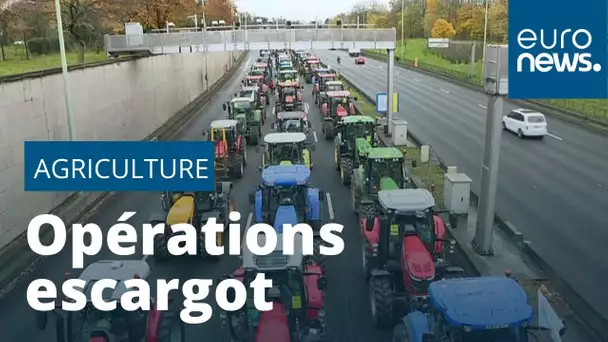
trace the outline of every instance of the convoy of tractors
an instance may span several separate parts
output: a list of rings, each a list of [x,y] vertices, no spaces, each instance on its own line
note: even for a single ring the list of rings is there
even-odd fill
[[[382,146],[377,135],[376,120],[358,113],[354,98],[333,72],[309,51],[261,51],[235,96],[222,105],[227,118],[213,121],[203,136],[215,145],[216,189],[211,192],[166,192],[161,195],[162,211],[149,219],[153,223],[189,223],[202,226],[211,218],[227,225],[229,212],[234,210],[233,180],[242,178],[247,164],[247,145],[253,145],[261,155],[260,184],[249,197],[254,223],[266,223],[274,227],[281,240],[283,224],[308,223],[317,234],[326,220],[322,208],[326,192],[311,185],[314,144],[309,143],[310,124],[303,103],[303,88],[299,78],[312,85],[313,100],[320,109],[324,138],[333,141],[334,162],[342,184],[350,188],[352,212],[358,217],[362,256],[361,267],[362,281],[367,282],[372,322],[379,328],[394,328],[393,342],[470,341],[527,341],[534,312],[522,287],[515,281],[506,277],[487,277],[465,278],[462,269],[447,262],[455,243],[447,238],[447,229],[443,216],[448,216],[451,227],[458,225],[452,213],[437,210],[435,200],[429,191],[416,188],[409,175],[405,155],[398,148]],[[267,300],[273,301],[273,310],[258,312],[249,296],[243,309],[221,313],[222,328],[231,341],[287,342],[292,341],[324,341],[326,322],[325,301],[327,258],[319,253],[320,241],[316,239],[313,256],[302,255],[301,240],[294,256],[283,256],[280,249],[266,256],[256,256],[244,246],[240,266],[223,278],[237,279],[248,285],[261,271],[273,281],[274,287],[267,292]],[[56,326],[57,341],[128,341],[185,341],[183,325],[173,311],[99,313],[91,306],[82,312],[57,315]],[[145,261],[99,261],[88,266],[81,275],[82,280],[93,281],[108,277],[123,282],[135,276],[145,278],[150,272]],[[155,236],[155,258],[159,263],[168,261],[167,242],[172,233]],[[205,253],[204,237],[201,233],[197,256],[207,259],[220,259]],[[42,313],[37,318],[38,327],[43,330],[47,324],[46,315]],[[178,325],[179,337],[169,337],[171,327]],[[269,119],[272,132],[263,134],[263,128]],[[223,232],[216,236],[218,245],[224,245]]]

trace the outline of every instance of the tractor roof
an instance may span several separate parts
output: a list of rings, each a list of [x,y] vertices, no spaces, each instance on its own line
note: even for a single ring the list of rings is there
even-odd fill
[[[128,291],[123,281],[138,277],[143,280],[147,279],[150,273],[150,268],[146,261],[140,260],[100,260],[91,264],[84,269],[79,278],[86,281],[86,288],[89,290],[93,283],[102,279],[110,279],[118,281],[118,284],[114,290],[104,291],[103,296],[106,300],[111,299],[120,300],[121,295]]]
[[[297,71],[293,69],[286,69],[288,70],[283,70],[279,71],[280,74],[295,73],[297,73]]]
[[[327,78],[336,77],[336,74],[332,73],[331,74],[328,70],[327,72],[323,72],[318,75],[322,78]]]
[[[256,85],[257,86],[243,86],[241,90],[244,91],[258,91],[259,89],[260,88]]]
[[[274,251],[267,255],[255,255],[245,246],[243,246],[243,267],[266,271],[281,270],[292,267],[300,268],[302,266],[303,258],[302,237],[299,233],[294,236],[294,255],[284,255],[282,250],[283,244],[283,234],[277,234],[278,242]],[[266,235],[262,234],[258,234],[258,245],[263,246],[266,244]]]
[[[330,91],[326,93],[327,96],[332,97],[347,97],[351,95],[350,91],[346,91],[344,90],[342,91]]]
[[[268,144],[293,143],[300,143],[306,141],[306,135],[301,132],[284,132],[280,133],[269,133],[264,136],[264,142]]]
[[[297,85],[297,83],[292,81],[288,81],[284,82],[280,82],[279,85],[281,87],[296,87]]]
[[[262,174],[262,180],[265,186],[288,186],[303,185],[307,184],[310,179],[311,173],[309,168],[304,165],[276,165],[272,166],[269,166],[263,169]]]
[[[214,129],[218,129],[235,127],[238,123],[238,121],[236,120],[216,120],[211,122],[210,128]]]
[[[367,157],[373,159],[383,159],[402,158],[404,157],[402,152],[398,149],[393,147],[376,147],[378,148],[374,148],[370,149]]]
[[[328,85],[343,85],[343,82],[335,80],[333,81],[329,81],[324,84]]]
[[[281,120],[286,119],[300,119],[304,117],[305,115],[305,113],[301,111],[288,111],[286,112],[279,112],[277,115],[277,119]]]
[[[231,103],[240,102],[250,102],[253,100],[249,97],[236,97],[231,100]]]
[[[477,277],[471,278],[448,279],[432,282],[429,287],[429,294],[431,302],[436,309],[444,313],[449,324],[456,326],[468,326],[473,329],[482,330],[499,327],[520,326],[530,321],[533,316],[533,308],[529,305],[527,296],[523,288],[515,281],[506,277]]]
[[[376,121],[372,118],[368,116],[360,115],[350,115],[342,118],[342,123],[348,124],[359,123],[370,123],[374,124],[375,122]]]
[[[399,212],[408,213],[427,209],[435,206],[435,201],[431,193],[425,189],[396,189],[394,190],[382,190],[378,192],[378,202],[385,208],[395,210]]]
[[[248,74],[247,79],[251,80],[255,80],[262,79],[263,77],[263,75],[249,75]]]

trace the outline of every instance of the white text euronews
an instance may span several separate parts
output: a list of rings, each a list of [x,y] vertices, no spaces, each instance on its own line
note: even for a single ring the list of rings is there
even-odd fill
[[[154,179],[160,177],[167,179],[208,179],[208,159],[176,159],[168,160],[149,158],[142,159],[58,159],[50,161],[40,160],[33,178],[62,179]]]

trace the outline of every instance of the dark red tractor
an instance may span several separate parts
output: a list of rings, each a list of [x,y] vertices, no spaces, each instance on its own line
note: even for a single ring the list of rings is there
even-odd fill
[[[268,341],[277,342],[304,342],[323,341],[325,326],[324,293],[327,284],[321,268],[312,261],[304,262],[302,267],[293,267],[295,258],[302,260],[302,256],[290,256],[290,261],[281,266],[277,265],[277,260],[285,260],[281,253],[279,258],[273,253],[267,256],[257,256],[253,258],[248,258],[244,250],[243,263],[249,265],[238,268],[233,274],[224,278],[238,279],[245,283],[248,293],[247,302],[243,308],[235,312],[222,312],[220,316],[224,330],[228,332],[232,341],[246,342],[255,341],[264,342]],[[273,287],[266,292],[266,300],[272,301],[272,310],[261,312],[254,307],[253,291],[249,286],[259,272],[263,272],[267,279],[272,279]],[[235,292],[229,292],[227,298],[229,302],[234,302]]]
[[[259,87],[260,90],[264,96],[268,96],[269,91],[269,87],[264,78],[264,75],[248,75],[244,81],[242,82],[244,86],[255,86]]]
[[[445,253],[452,253],[455,242],[451,240],[445,240],[446,228],[444,220],[438,215],[443,212],[435,210],[435,202],[431,193],[424,189],[379,190],[377,208],[375,216],[361,218],[361,226],[363,237],[363,268],[365,279],[369,281],[370,306],[374,323],[379,326],[388,326],[394,323],[394,318],[401,317],[406,313],[424,308],[427,303],[429,283],[441,279],[447,276],[452,277],[461,275],[463,270],[458,267],[449,267],[445,260]],[[450,223],[456,225],[456,217],[450,213]]]

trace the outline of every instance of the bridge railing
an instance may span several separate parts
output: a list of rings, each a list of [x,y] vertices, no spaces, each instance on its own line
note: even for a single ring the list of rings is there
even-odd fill
[[[203,50],[209,50],[262,49],[272,43],[313,43],[317,42],[348,45],[358,43],[379,44],[378,48],[393,48],[396,41],[396,29],[272,29],[268,30],[241,30],[193,32],[157,33],[138,35],[106,35],[106,47],[109,53],[124,51],[147,51],[161,53],[164,47],[172,48],[178,46],[201,46]]]

